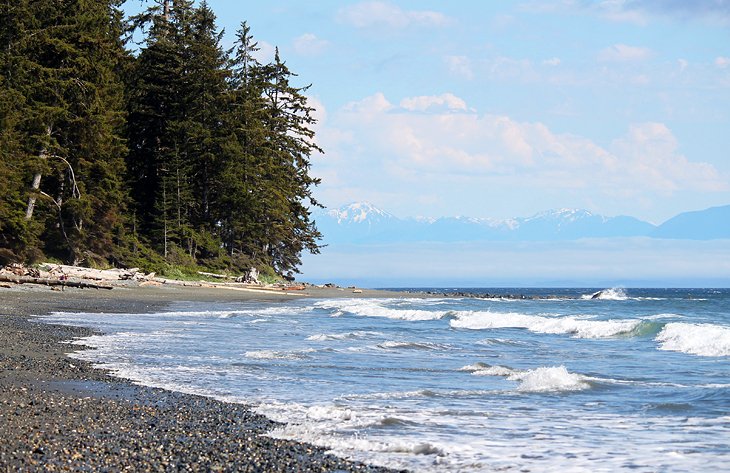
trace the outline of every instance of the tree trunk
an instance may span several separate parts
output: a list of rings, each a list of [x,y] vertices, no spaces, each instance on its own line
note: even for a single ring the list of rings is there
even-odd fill
[[[28,202],[25,219],[31,221],[33,213],[37,197],[36,193],[39,191],[40,183],[42,175],[39,171],[34,177],[31,188],[31,193],[29,197]]]
[[[35,175],[32,183],[30,197],[29,195],[25,219],[29,221],[31,220],[33,215],[34,209],[36,203],[37,197],[40,187],[40,182],[43,174],[39,171]],[[44,145],[38,157],[45,161],[48,156],[47,148]],[[48,139],[50,140],[52,129],[49,125],[46,129],[46,134]]]

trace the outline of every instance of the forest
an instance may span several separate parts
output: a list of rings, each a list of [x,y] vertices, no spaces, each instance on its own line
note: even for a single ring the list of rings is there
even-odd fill
[[[296,86],[297,79],[277,53],[269,64],[256,60],[258,47],[247,22],[242,22],[230,50],[222,46],[223,31],[217,27],[215,14],[205,1],[177,0],[150,0],[144,12],[128,19],[122,10],[123,0],[1,0],[0,27],[0,264],[16,261],[31,263],[45,258],[90,267],[139,267],[164,274],[201,269],[239,272],[255,266],[265,274],[289,276],[298,271],[303,250],[318,254],[321,236],[309,212],[319,205],[312,193],[319,180],[310,175],[311,155],[322,152],[314,142],[313,113],[305,95],[308,86]]]

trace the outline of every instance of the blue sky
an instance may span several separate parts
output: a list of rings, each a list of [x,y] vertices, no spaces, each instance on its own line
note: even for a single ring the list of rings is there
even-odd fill
[[[368,201],[399,216],[430,216],[459,215],[500,218],[529,215],[551,208],[582,208],[607,215],[629,214],[658,224],[680,212],[730,203],[730,0],[638,0],[398,1],[285,1],[249,2],[209,0],[229,43],[241,21],[247,20],[266,60],[277,45],[291,70],[299,74],[300,85],[313,84],[308,94],[318,111],[317,139],[326,155],[313,157],[313,174],[324,179],[315,195],[327,206],[336,207],[354,201]],[[128,0],[128,11],[139,10],[140,0]]]

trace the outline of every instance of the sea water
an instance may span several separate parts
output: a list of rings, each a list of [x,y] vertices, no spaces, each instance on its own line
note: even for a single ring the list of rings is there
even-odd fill
[[[174,303],[166,311],[150,314],[57,313],[43,318],[49,322],[89,326],[105,333],[72,342],[94,348],[72,354],[136,383],[251,404],[256,411],[283,423],[267,435],[322,445],[338,455],[375,464],[421,471],[491,471],[495,470],[580,471],[727,471],[730,464],[730,289],[611,289],[596,294],[589,289],[493,290],[472,292],[528,295],[530,299],[453,297],[374,299],[299,299],[276,302]]]

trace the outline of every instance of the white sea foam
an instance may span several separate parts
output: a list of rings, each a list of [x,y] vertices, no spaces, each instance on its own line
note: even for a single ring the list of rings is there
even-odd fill
[[[708,324],[676,323],[668,323],[654,339],[660,343],[660,350],[677,351],[694,355],[712,357],[730,356],[730,327]]]
[[[578,391],[590,388],[589,380],[599,380],[575,373],[570,373],[564,366],[550,367],[541,367],[530,370],[519,370],[504,366],[481,363],[463,366],[459,371],[469,371],[475,376],[493,376],[504,377],[511,381],[520,381],[517,391],[524,392]]]
[[[583,375],[568,372],[564,366],[556,367],[542,367],[522,372],[515,372],[509,375],[507,379],[512,380],[521,381],[517,391],[528,392],[576,391],[589,389],[590,385]]]
[[[376,345],[380,348],[385,349],[405,349],[428,350],[445,350],[450,348],[449,345],[426,342],[395,341],[386,341],[386,342]]]
[[[343,312],[366,317],[381,317],[393,319],[415,321],[438,320],[449,314],[451,312],[441,310],[433,311],[420,309],[400,308],[387,307],[387,303],[397,303],[402,304],[409,300],[371,299],[346,299],[338,300],[334,299],[315,303],[315,307],[332,311],[334,315],[339,312]]]
[[[515,373],[516,371],[510,368],[497,365],[493,366],[483,363],[479,362],[474,364],[465,366],[459,369],[459,371],[465,371],[470,372],[476,376],[509,376]]]
[[[510,376],[515,374],[514,370],[503,366],[495,365],[497,366],[492,366],[482,369],[473,371],[472,374],[476,376]]]
[[[384,335],[380,332],[370,331],[354,331],[352,332],[323,334],[317,334],[307,337],[306,340],[311,341],[332,341],[356,339],[375,337]]]
[[[255,359],[270,359],[293,360],[300,360],[309,358],[308,354],[317,351],[315,350],[287,351],[263,350],[257,350],[253,351],[248,351],[243,354],[248,358]]]
[[[654,315],[641,317],[642,320],[655,320],[674,319],[678,319],[687,318],[684,316],[679,314],[669,313],[663,313],[659,314]]]
[[[459,369],[459,371],[465,371],[472,372],[484,369],[489,367],[490,365],[480,362],[477,363],[469,365],[467,365]]]
[[[538,333],[563,334],[570,334],[578,338],[607,338],[629,333],[638,327],[641,321],[633,319],[625,320],[587,320],[570,317],[551,317],[513,313],[485,312],[458,312],[450,323],[453,328],[460,328],[476,330],[506,328],[523,328]]]
[[[608,288],[610,289],[605,289],[592,294],[589,294],[581,296],[582,299],[592,299],[603,300],[624,301],[629,299],[625,292],[622,288]]]

